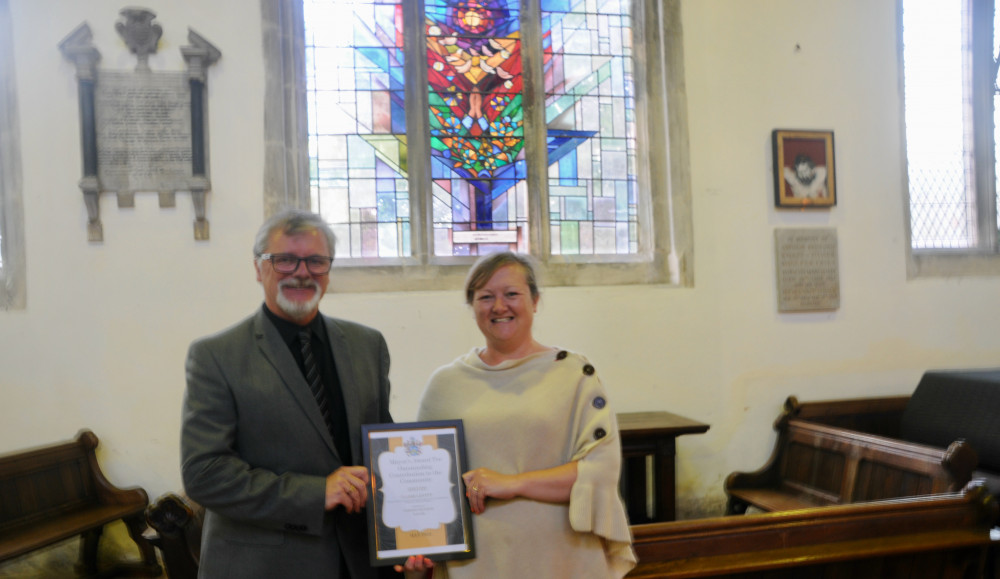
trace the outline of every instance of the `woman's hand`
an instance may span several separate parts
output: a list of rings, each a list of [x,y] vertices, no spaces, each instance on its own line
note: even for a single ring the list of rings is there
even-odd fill
[[[485,502],[488,497],[499,499],[511,499],[519,496],[538,501],[554,503],[568,503],[572,487],[577,477],[577,465],[575,461],[552,468],[526,472],[514,475],[507,475],[485,468],[477,468],[462,475],[466,485],[466,494],[469,500],[470,508],[473,513],[480,514],[485,510]]]
[[[432,576],[431,572],[434,566],[433,561],[421,555],[408,557],[404,565],[395,565],[394,570],[398,573],[404,573],[407,579],[424,579]]]
[[[479,468],[462,474],[466,485],[466,494],[469,500],[470,508],[473,513],[480,514],[485,510],[485,502],[488,496],[499,499],[510,499],[517,496],[517,476],[501,474],[487,468]]]

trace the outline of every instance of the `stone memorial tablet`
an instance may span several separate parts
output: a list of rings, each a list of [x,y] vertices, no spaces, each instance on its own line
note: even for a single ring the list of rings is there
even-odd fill
[[[836,228],[780,228],[775,231],[778,307],[779,312],[820,311],[838,309],[840,304],[839,271]]]
[[[156,14],[147,9],[133,7],[120,10],[123,20],[116,23],[115,29],[138,60],[134,72],[100,71],[97,66],[101,56],[94,45],[91,30],[85,22],[60,43],[60,50],[76,67],[80,108],[83,173],[80,183],[88,213],[88,241],[104,241],[98,198],[102,192],[116,193],[119,207],[133,207],[136,192],[156,192],[161,207],[174,207],[176,192],[189,192],[195,209],[194,236],[198,241],[209,239],[208,221],[205,216],[205,196],[210,191],[205,128],[206,70],[222,53],[190,28],[187,36],[192,45],[180,47],[188,70],[184,72],[153,72],[149,66],[149,56],[156,53],[163,30],[155,21]]]
[[[186,76],[182,73],[139,74],[115,72],[103,72],[96,87],[96,111],[98,176],[103,190],[118,192],[158,191],[187,191],[190,185],[192,174],[190,91]]]

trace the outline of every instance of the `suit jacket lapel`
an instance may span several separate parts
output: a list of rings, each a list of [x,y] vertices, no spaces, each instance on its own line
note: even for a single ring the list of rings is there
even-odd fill
[[[347,418],[351,452],[359,462],[361,458],[361,446],[360,433],[361,429],[360,416],[360,402],[357,391],[354,387],[356,381],[354,377],[353,362],[351,358],[348,340],[342,329],[335,319],[324,315],[324,320],[332,350],[338,375]]]
[[[297,402],[308,419],[318,431],[329,449],[334,455],[339,456],[333,443],[332,436],[327,427],[315,398],[298,365],[278,331],[261,310],[255,317],[255,333],[258,348],[263,356],[274,368],[280,377],[283,384]]]

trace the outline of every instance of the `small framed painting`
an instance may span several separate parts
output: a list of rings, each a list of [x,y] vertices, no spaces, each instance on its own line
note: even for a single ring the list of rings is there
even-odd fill
[[[836,195],[834,163],[834,135],[832,131],[790,130],[774,130],[772,134],[775,192],[775,205],[780,208],[829,208],[836,205]]]

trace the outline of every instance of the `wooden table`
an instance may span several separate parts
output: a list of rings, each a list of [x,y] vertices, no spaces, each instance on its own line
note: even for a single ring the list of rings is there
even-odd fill
[[[617,413],[623,456],[622,490],[631,523],[635,524],[675,520],[676,513],[675,496],[675,437],[687,434],[705,433],[710,425],[668,412],[654,412]],[[651,516],[647,513],[647,456],[652,456],[652,482],[653,510]]]

